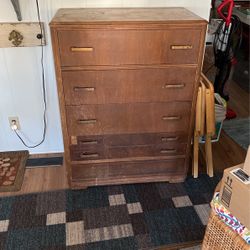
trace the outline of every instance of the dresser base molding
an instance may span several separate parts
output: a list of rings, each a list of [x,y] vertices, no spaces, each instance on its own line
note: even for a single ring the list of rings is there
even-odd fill
[[[76,190],[81,189],[87,189],[88,187],[95,186],[116,185],[140,183],[162,182],[176,183],[180,183],[185,181],[186,175],[184,174],[179,174],[181,175],[177,175],[169,176],[170,175],[162,176],[154,175],[137,177],[117,178],[113,178],[112,180],[100,178],[100,179],[96,178],[96,180],[90,180],[82,179],[72,180],[71,183],[71,188]]]
[[[152,160],[147,161],[143,160],[139,161],[119,162],[99,163],[87,164],[72,164],[71,168],[72,172],[71,187],[74,188],[79,188],[79,186],[88,187],[86,186],[127,184],[131,183],[156,182],[166,181],[171,182],[177,182],[184,181],[186,175],[183,171],[183,168],[185,168],[185,158],[180,158],[178,159]]]

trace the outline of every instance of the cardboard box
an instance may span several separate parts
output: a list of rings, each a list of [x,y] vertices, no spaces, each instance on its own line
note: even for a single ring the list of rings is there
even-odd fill
[[[243,164],[237,166],[229,168],[224,170],[223,178],[221,182],[220,193],[220,198],[221,202],[240,222],[250,230],[250,176],[243,168]]]
[[[249,175],[250,175],[250,147],[249,145],[247,154],[243,168],[245,172],[246,171],[248,174]]]

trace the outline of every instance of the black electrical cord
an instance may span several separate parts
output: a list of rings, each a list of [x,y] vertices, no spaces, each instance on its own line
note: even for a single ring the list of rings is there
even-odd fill
[[[41,41],[41,59],[42,77],[42,81],[43,99],[44,106],[43,117],[43,133],[41,141],[35,145],[28,145],[24,140],[19,134],[15,129],[14,131],[15,133],[22,143],[22,144],[28,148],[35,148],[41,145],[45,140],[47,128],[46,114],[47,110],[46,94],[45,79],[44,60],[44,54],[43,41],[44,37],[41,19],[40,14],[39,0],[36,0],[37,15],[40,28],[40,33],[38,37]]]

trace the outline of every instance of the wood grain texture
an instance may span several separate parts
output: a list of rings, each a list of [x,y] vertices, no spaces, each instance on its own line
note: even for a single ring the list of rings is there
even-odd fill
[[[126,183],[137,182],[145,182],[152,181],[152,177],[167,181],[176,177],[177,173],[183,177],[183,169],[184,159],[175,159],[173,160],[150,161],[146,161],[126,162],[128,163],[121,162],[96,164],[80,165],[72,165],[73,181],[77,183],[77,188],[85,185],[96,185],[111,184]]]
[[[76,30],[62,30],[58,31],[58,35],[59,41],[61,62],[62,66],[102,65],[134,65],[171,64],[197,64],[200,42],[201,27],[195,28],[191,26],[188,28],[183,28],[175,26],[175,29],[155,29],[143,30],[139,28],[132,30],[119,30],[121,29],[110,30],[102,29],[101,27],[97,30],[90,30],[86,29]],[[187,49],[175,50],[171,49],[171,45],[191,45],[193,49]],[[82,51],[74,52],[70,49],[74,47],[79,48],[88,47],[92,47],[94,51]]]
[[[188,131],[190,119],[191,106],[191,102],[166,102],[164,103],[149,103],[117,104],[95,105],[67,106],[66,109],[68,131],[69,135],[90,135],[113,134],[136,133],[170,132],[183,131]]]
[[[180,143],[177,139],[176,141],[164,142],[159,143],[155,144],[131,145],[125,146],[108,146],[104,144],[100,143],[92,145],[70,146],[71,158],[72,161],[79,161],[88,160],[95,159],[93,160],[100,159],[107,159],[124,158],[135,157],[156,156],[163,156],[184,155],[186,147],[186,143]]]
[[[187,133],[175,132],[173,133],[150,133],[128,134],[109,135],[93,136],[78,136],[77,139],[77,144],[79,147],[84,146],[100,144],[111,147],[120,146],[138,145],[136,146],[145,145],[150,145],[159,144],[165,142],[186,142],[187,140]]]
[[[180,67],[168,67],[159,69],[146,68],[138,69],[138,68],[122,70],[112,69],[114,70],[92,71],[85,70],[79,71],[62,71],[62,77],[63,81],[66,105],[95,104],[122,103],[145,102],[153,102],[178,101],[191,101],[193,96],[196,67]]]
[[[70,179],[72,188],[81,188],[91,185],[112,184],[162,180],[177,181],[183,180],[186,174],[189,161],[190,146],[197,88],[203,55],[206,24],[204,20],[194,17],[193,14],[181,8],[173,9],[154,9],[135,9],[128,11],[130,16],[124,16],[124,10],[115,9],[109,12],[109,19],[105,19],[105,10],[80,10],[81,14],[86,13],[85,17],[79,17],[75,10],[59,11],[51,24],[57,68],[59,95],[61,100],[61,114],[64,132],[66,155],[66,161],[69,166]],[[185,136],[185,142],[177,141],[147,144],[147,139],[142,140],[128,135],[135,134],[141,135],[146,138],[151,133],[160,133],[180,134]],[[113,138],[108,142],[116,144],[122,143],[121,137],[117,140],[113,136],[127,135],[126,145],[106,146],[107,138]],[[85,176],[90,165],[95,175]],[[182,170],[179,171],[178,159],[182,159]],[[151,166],[158,165],[162,167],[149,169],[149,161]],[[144,141],[142,145],[133,144],[138,140]],[[117,172],[117,166],[122,166],[123,172]],[[167,161],[173,162],[169,172]],[[70,21],[72,14],[76,15],[74,21]],[[149,14],[145,20],[144,12]],[[166,173],[163,179],[162,170]],[[69,140],[74,143],[69,146]],[[140,171],[135,167],[140,165]],[[124,174],[127,168],[128,176]],[[68,19],[67,23],[62,20]],[[85,177],[81,178],[82,172]],[[77,166],[81,169],[79,173]]]
[[[101,23],[110,24],[119,22],[122,23],[135,23],[139,22],[145,24],[143,23],[152,22],[150,23],[168,22],[193,23],[197,21],[200,22],[206,22],[205,20],[184,8],[121,8],[103,8],[99,9],[95,8],[73,9],[73,7],[70,11],[67,9],[59,9],[55,16],[51,21],[51,25],[65,25],[74,23],[85,24],[103,24]]]
[[[237,84],[233,81],[231,80],[228,85],[228,91],[230,94],[230,98],[228,104],[229,107],[233,109],[236,113],[238,118],[242,118],[249,117],[250,115],[250,94],[244,90]]]
[[[39,23],[35,22],[26,23],[22,22],[23,23],[0,23],[0,48],[15,47],[26,47],[41,46],[41,42],[45,46],[46,44],[45,36],[42,40],[37,38],[37,35],[41,33],[41,31]],[[17,46],[13,44],[13,40],[9,40],[10,33],[14,30],[20,33],[23,38],[20,45]],[[43,25],[42,23],[42,27],[43,29]]]

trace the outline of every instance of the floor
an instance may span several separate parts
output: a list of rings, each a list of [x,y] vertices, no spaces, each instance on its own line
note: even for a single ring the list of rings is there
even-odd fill
[[[0,193],[0,197],[3,196],[16,195],[30,193],[64,189],[68,188],[65,166],[59,167],[47,167],[41,168],[27,169],[25,175],[23,184],[21,190],[17,192],[10,192]],[[237,144],[223,132],[222,133],[219,142],[213,144],[213,151],[214,167],[215,171],[222,171],[226,168],[242,163],[243,163],[246,155],[246,151]],[[249,117],[249,93],[243,90],[239,87],[233,82],[229,85],[230,97],[229,105],[237,114],[238,118]],[[206,170],[202,160],[201,163],[201,167],[202,171]],[[55,157],[61,154],[56,154]]]
[[[66,174],[66,170],[65,166],[52,166],[48,167],[41,167],[29,169],[26,169],[26,170],[22,187],[20,191],[16,192],[0,192],[0,197],[3,196],[17,195],[31,193],[48,191],[53,190],[67,189],[68,187]],[[34,157],[55,157],[63,155],[61,154],[45,154],[41,155],[37,155]]]
[[[246,155],[246,151],[236,143],[228,136],[222,131],[221,137],[218,142],[213,144],[213,153],[214,165],[216,170],[224,170],[224,169],[244,162]],[[229,86],[230,99],[228,104],[230,108],[232,108],[236,113],[238,118],[244,118],[250,116],[249,102],[250,98],[250,93],[248,93],[241,88],[235,83],[231,82]]]
[[[215,171],[223,171],[224,169],[244,162],[246,155],[246,151],[242,148],[236,143],[226,134],[222,131],[220,139],[217,143],[213,143],[213,155],[214,165]],[[243,89],[232,80],[229,81],[227,92],[229,93],[230,99],[228,103],[229,108],[233,109],[236,113],[238,118],[243,118],[250,117],[250,93],[249,93]],[[213,46],[207,46],[205,52],[203,68],[203,72],[206,72],[206,76],[212,81],[214,80],[216,72],[216,68],[210,66],[214,64],[213,50]],[[201,167],[205,172],[204,160],[201,163]],[[232,73],[230,78],[233,78]],[[201,150],[204,151],[204,149]]]

